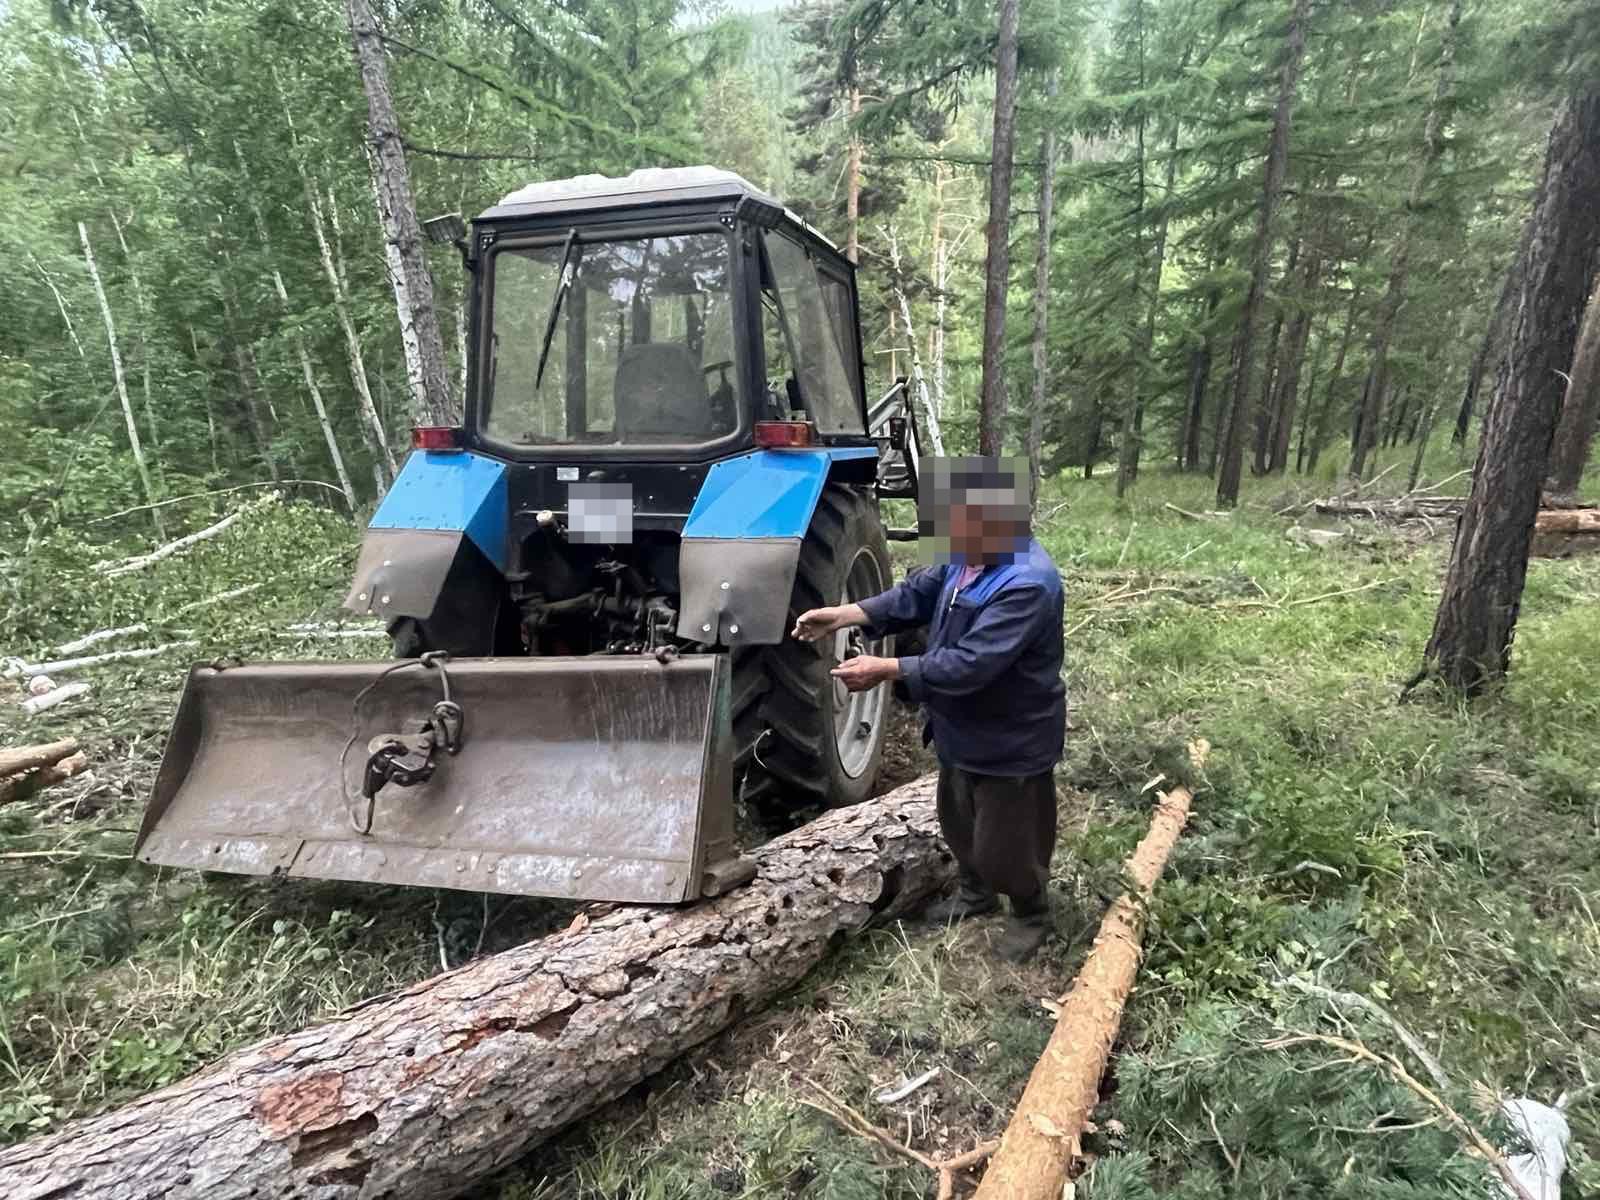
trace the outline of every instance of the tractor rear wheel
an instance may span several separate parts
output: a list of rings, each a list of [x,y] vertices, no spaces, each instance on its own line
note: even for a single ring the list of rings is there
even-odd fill
[[[777,645],[742,648],[735,652],[732,704],[740,798],[772,816],[800,807],[850,805],[869,798],[882,760],[891,689],[886,685],[851,694],[829,676],[832,667],[849,656],[893,654],[892,638],[872,639],[856,628],[811,645],[787,638]],[[891,569],[886,538],[871,495],[860,490],[835,486],[823,491],[801,548],[790,604],[789,623],[807,609],[860,601],[890,587]]]

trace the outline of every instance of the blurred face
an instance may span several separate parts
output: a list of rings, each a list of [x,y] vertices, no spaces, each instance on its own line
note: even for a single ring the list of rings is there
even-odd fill
[[[925,562],[989,565],[1011,561],[1018,553],[1025,552],[1029,536],[1030,516],[1028,498],[1030,490],[1025,463],[1020,460],[969,456],[952,458],[938,457],[927,460],[927,474],[919,506],[920,554]]]
[[[1005,560],[1018,549],[1019,533],[1015,515],[1007,510],[981,504],[957,504],[949,510],[948,526],[951,552],[959,561],[970,564],[994,564]]]

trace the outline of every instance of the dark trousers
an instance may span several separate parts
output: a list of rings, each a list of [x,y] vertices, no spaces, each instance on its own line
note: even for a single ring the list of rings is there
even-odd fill
[[[973,901],[1002,893],[1011,899],[1013,913],[1019,917],[1042,916],[1048,908],[1049,867],[1057,833],[1057,810],[1053,775],[1050,771],[1027,777],[989,776],[942,765],[937,789],[937,810],[943,835],[958,864],[963,897]]]

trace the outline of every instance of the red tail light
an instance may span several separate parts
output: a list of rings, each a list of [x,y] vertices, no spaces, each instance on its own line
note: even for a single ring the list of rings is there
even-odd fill
[[[455,451],[461,449],[462,429],[454,427],[418,426],[412,429],[412,448],[427,451]]]
[[[754,439],[757,446],[772,449],[795,448],[807,448],[818,444],[814,424],[806,421],[757,421],[754,427]]]

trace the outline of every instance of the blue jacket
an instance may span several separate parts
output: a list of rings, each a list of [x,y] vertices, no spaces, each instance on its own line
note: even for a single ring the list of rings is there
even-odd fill
[[[861,603],[877,636],[929,624],[927,651],[899,659],[902,678],[912,700],[924,705],[924,741],[931,739],[942,764],[981,774],[1021,777],[1051,770],[1064,754],[1065,688],[1061,676],[1063,660],[1063,590],[1056,566],[1037,541],[1030,541],[1027,551],[1010,564],[988,566],[958,595],[954,588],[962,568],[950,565],[915,571],[901,585]]]

